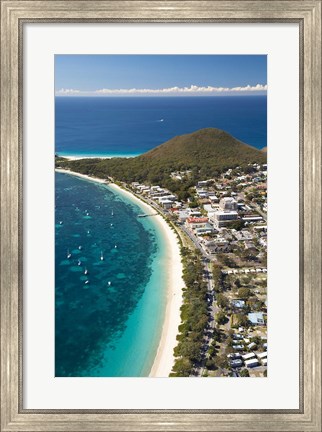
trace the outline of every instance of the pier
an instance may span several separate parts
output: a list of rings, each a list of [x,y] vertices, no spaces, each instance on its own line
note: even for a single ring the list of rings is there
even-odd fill
[[[159,213],[154,213],[152,214],[140,214],[139,213],[138,218],[148,217],[153,216],[157,216],[158,214]]]

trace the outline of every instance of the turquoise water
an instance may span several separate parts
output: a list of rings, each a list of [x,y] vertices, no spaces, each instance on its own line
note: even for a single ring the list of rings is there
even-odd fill
[[[167,245],[154,218],[137,218],[138,214],[146,211],[121,192],[116,192],[108,186],[85,180],[68,174],[56,173],[55,278],[55,376],[112,376],[125,377],[148,376],[154,360],[160,339],[166,304],[166,267]],[[72,254],[68,260],[68,253]]]

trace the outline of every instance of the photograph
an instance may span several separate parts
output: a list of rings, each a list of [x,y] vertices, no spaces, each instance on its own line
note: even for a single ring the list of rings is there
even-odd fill
[[[55,377],[197,377],[212,378],[267,377],[267,207],[267,55],[92,55],[55,54]]]
[[[321,90],[321,48],[322,0],[274,1],[205,0],[201,2],[169,0],[139,1],[1,0],[1,143],[0,147],[1,243],[1,362],[1,432],[23,431],[63,432],[154,431],[163,432],[286,431],[321,432],[321,288],[322,284],[321,199]]]

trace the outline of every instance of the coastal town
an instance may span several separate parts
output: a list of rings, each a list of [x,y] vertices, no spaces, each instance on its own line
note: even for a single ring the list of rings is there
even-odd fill
[[[182,323],[179,327],[178,344],[174,351],[176,360],[170,376],[249,377],[267,376],[267,177],[267,164],[254,163],[246,166],[228,169],[215,177],[198,181],[191,189],[188,199],[183,200],[164,187],[136,182],[121,185],[139,197],[162,215],[175,230],[180,240],[186,286],[181,314]],[[171,179],[180,183],[190,178],[191,170],[171,172]],[[197,321],[191,325],[192,319]],[[140,216],[154,216],[148,214]]]

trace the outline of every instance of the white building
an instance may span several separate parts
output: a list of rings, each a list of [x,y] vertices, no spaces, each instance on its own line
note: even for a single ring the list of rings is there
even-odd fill
[[[237,202],[234,198],[230,197],[225,197],[220,200],[219,207],[222,211],[237,211],[238,205],[237,206]]]
[[[253,352],[251,353],[247,353],[249,354],[242,355],[243,360],[246,361],[250,359],[255,358],[255,354]]]
[[[250,359],[245,361],[244,363],[247,368],[250,368],[258,366],[259,364],[258,360],[255,357],[254,359]]]
[[[225,226],[230,222],[238,219],[238,215],[237,211],[216,211],[211,218],[214,224],[217,228],[221,228]]]

